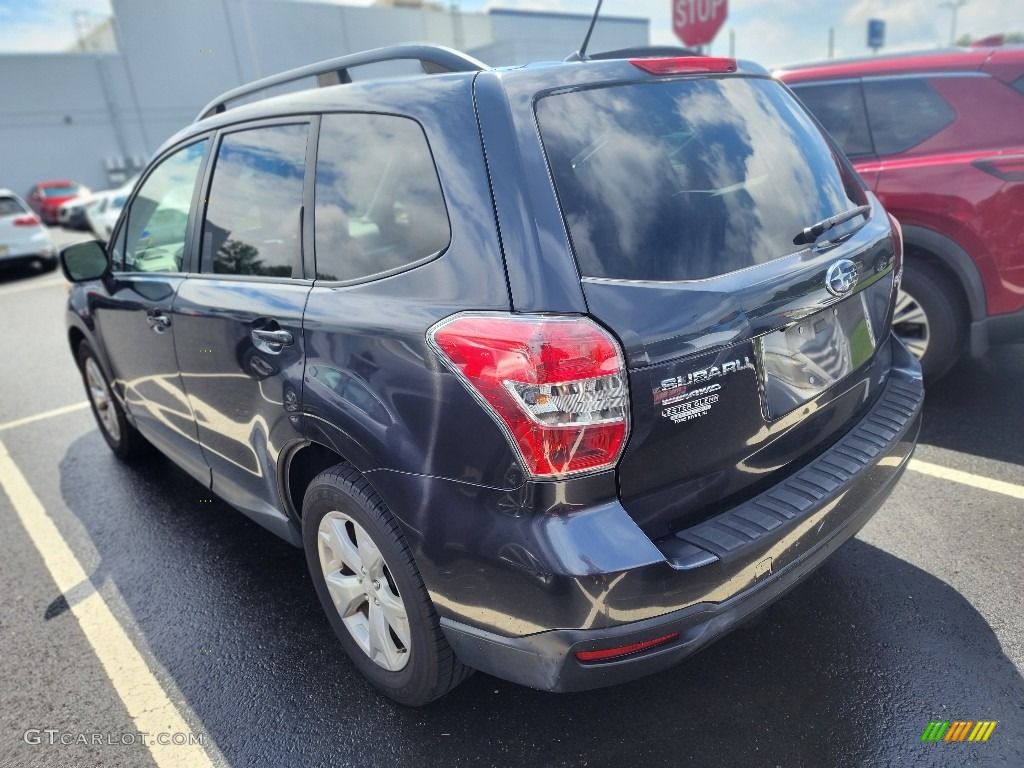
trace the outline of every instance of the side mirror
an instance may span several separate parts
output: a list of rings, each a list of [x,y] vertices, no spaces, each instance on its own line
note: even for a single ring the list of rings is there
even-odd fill
[[[71,282],[81,282],[99,279],[109,271],[110,265],[106,251],[98,241],[91,240],[64,247],[60,253],[60,263],[63,274]]]

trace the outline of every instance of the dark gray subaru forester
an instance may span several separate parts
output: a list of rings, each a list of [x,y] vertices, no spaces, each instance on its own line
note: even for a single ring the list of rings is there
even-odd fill
[[[108,244],[71,245],[61,256],[71,288],[67,333],[103,435],[117,456],[127,460],[150,443],[216,495],[305,551],[316,590],[341,643],[361,672],[390,697],[413,706],[440,697],[475,669],[539,689],[572,692],[626,681],[676,664],[791,588],[864,524],[892,491],[915,446],[923,394],[918,363],[889,331],[902,260],[900,230],[788,90],[756,66],[708,57],[609,58],[493,70],[449,49],[406,45],[324,62],[225,93],[159,151],[137,185]],[[424,75],[351,82],[350,69],[394,59],[420,61]],[[306,76],[321,86],[228,108]]]

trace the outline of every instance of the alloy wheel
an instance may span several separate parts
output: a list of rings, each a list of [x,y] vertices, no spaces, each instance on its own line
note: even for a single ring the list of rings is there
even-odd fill
[[[923,358],[927,351],[930,339],[930,325],[928,317],[920,303],[911,295],[901,289],[898,292],[893,321],[893,329],[896,335],[918,359]]]
[[[120,440],[121,432],[115,407],[110,390],[94,358],[89,356],[85,362],[84,368],[87,387],[90,399],[99,418],[99,422],[110,438],[115,444]]]
[[[411,639],[407,611],[390,571],[379,549],[365,529],[348,515],[338,511],[330,511],[322,519],[318,527],[318,547],[319,559],[328,591],[345,627],[362,650],[374,663],[388,671],[397,672],[408,664]]]

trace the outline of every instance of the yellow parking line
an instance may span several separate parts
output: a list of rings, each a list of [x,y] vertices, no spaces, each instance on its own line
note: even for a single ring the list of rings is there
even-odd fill
[[[908,469],[927,475],[1019,499],[1024,499],[1024,486],[1006,482],[926,462],[916,459],[911,459]]]
[[[86,585],[86,597],[72,602],[70,609],[140,733],[146,733],[145,742],[156,764],[162,768],[203,768],[214,765],[202,744],[186,743],[174,744],[171,737],[162,737],[171,743],[160,744],[160,734],[191,734],[190,728],[102,597],[95,589],[85,571],[1,441],[0,443],[0,483],[61,593],[66,594],[77,587],[79,592]]]
[[[84,409],[89,407],[89,401],[83,401],[78,403],[53,409],[42,413],[0,424],[0,432],[69,413]]]

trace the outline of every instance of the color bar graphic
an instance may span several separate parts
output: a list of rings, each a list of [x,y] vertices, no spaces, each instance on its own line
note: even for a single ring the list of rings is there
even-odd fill
[[[998,721],[931,721],[925,729],[921,737],[921,742],[935,742],[939,741],[954,742],[961,742],[966,741],[977,742],[988,741]]]

